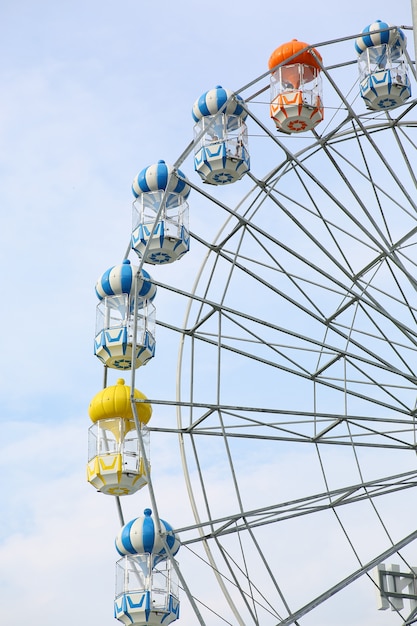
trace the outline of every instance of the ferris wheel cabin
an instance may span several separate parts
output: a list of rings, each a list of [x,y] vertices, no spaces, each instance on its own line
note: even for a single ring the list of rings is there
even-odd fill
[[[278,47],[271,55],[268,65],[271,71],[270,82],[270,115],[279,131],[291,134],[311,130],[324,119],[321,74],[321,56],[315,48],[309,49],[308,44],[294,40]]]
[[[402,104],[411,96],[411,88],[408,73],[408,65],[405,53],[406,49],[406,37],[401,29],[391,27],[388,23],[378,20],[362,30],[362,36],[356,39],[355,48],[358,55],[358,63],[360,79],[360,93],[366,104],[367,108],[374,110],[386,110]]]
[[[93,423],[88,432],[88,449],[87,480],[98,491],[105,494],[115,496],[132,495],[148,483],[148,473],[145,466],[145,461],[140,451],[140,447],[130,400],[130,387],[126,386],[123,379],[118,379],[116,386],[106,387],[93,398],[90,404],[89,413],[90,418]],[[149,433],[145,426],[151,418],[152,412],[151,404],[141,401],[137,406],[137,413],[146,452],[149,446]],[[147,397],[135,388],[134,397],[145,401]]]
[[[178,619],[180,606],[177,575],[165,548],[165,540],[173,557],[177,553],[180,546],[179,541],[169,524],[160,518],[158,527],[152,518],[150,509],[145,509],[144,516],[135,519],[122,527],[115,541],[116,549],[122,557],[116,564],[116,595],[114,605],[114,616],[126,626],[154,626],[167,625]],[[161,534],[157,531],[160,526]]]
[[[243,101],[241,97],[218,85],[217,87],[204,93],[194,104],[192,111],[192,115],[195,122],[194,131],[194,168],[205,183],[216,185],[226,185],[240,180],[250,169],[250,160],[248,148],[248,135],[245,121],[247,114],[242,105]]]
[[[144,262],[158,265],[171,263],[181,258],[189,249],[188,205],[187,200],[190,190],[184,174],[180,170],[176,171],[161,159],[157,164],[152,165],[142,170],[135,178],[132,185],[132,191],[135,198],[133,205],[133,227],[131,239],[132,248]]]
[[[144,270],[138,273],[138,268],[134,266],[127,260],[123,264],[115,266],[106,271],[96,283],[96,294],[100,301],[96,310],[96,327],[94,349],[95,354],[105,366],[114,369],[125,370],[139,367],[146,364],[155,354],[155,307],[152,302],[156,294],[156,287],[152,284],[150,275]],[[138,281],[137,295],[135,300],[135,280]],[[137,318],[135,327],[135,308],[137,312]]]

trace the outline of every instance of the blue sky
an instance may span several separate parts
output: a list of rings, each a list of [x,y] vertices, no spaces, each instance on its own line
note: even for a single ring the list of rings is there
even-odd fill
[[[3,490],[0,521],[0,617],[3,624],[18,626],[27,621],[33,626],[72,626],[76,623],[106,626],[116,623],[112,613],[116,553],[112,545],[119,526],[114,503],[95,492],[85,481],[89,401],[102,387],[102,369],[93,352],[96,298],[93,289],[97,278],[107,268],[121,261],[129,241],[131,220],[131,181],[138,171],[161,158],[173,163],[192,139],[191,107],[200,94],[218,84],[236,90],[267,70],[268,57],[279,44],[295,37],[311,44],[355,33],[378,18],[394,24],[411,25],[411,3],[379,2],[377,6],[357,0],[345,4],[323,1],[281,5],[269,0],[239,5],[228,0],[216,6],[182,1],[153,3],[139,0],[37,2],[4,0],[0,8],[0,256],[3,268],[2,334],[0,366],[0,459]],[[151,443],[151,456],[156,472],[163,517],[175,525],[191,523],[183,486],[177,449],[156,440]],[[167,336],[162,367],[150,363],[137,385],[148,397],[164,382],[163,397],[174,396],[177,343]],[[207,214],[199,214],[190,196],[190,216],[198,228],[214,228]],[[127,504],[128,515],[137,516],[147,504],[144,496]],[[190,286],[195,266],[185,262],[180,271]],[[367,626],[385,623],[375,611]],[[222,492],[221,476],[214,475],[213,486]],[[185,608],[183,624],[195,623]]]

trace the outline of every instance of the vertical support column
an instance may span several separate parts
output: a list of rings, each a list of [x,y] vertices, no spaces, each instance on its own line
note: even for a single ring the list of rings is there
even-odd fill
[[[414,59],[417,60],[417,0],[411,0],[412,18],[413,29],[414,41]]]

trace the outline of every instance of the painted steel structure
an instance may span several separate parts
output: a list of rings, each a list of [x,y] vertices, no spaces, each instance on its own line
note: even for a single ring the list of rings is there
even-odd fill
[[[319,58],[323,95],[322,122],[302,132],[281,133],[270,116],[270,75],[288,62],[263,73],[264,60],[260,60],[260,75],[232,93],[244,110],[251,150],[251,169],[231,186],[202,184],[204,177],[195,172],[195,138],[188,143],[170,171],[193,190],[193,205],[208,218],[202,225],[193,211],[188,233],[193,247],[180,263],[184,271],[157,276],[158,293],[170,297],[170,308],[158,308],[157,326],[180,339],[175,397],[158,396],[148,399],[154,408],[176,410],[177,420],[149,426],[151,437],[177,440],[192,514],[184,525],[173,527],[187,555],[179,566],[168,549],[168,561],[178,577],[188,622],[218,626],[228,623],[241,626],[333,623],[337,612],[349,611],[350,623],[369,623],[369,611],[377,611],[373,591],[385,591],[372,573],[386,561],[400,560],[408,588],[416,552],[415,495],[417,484],[416,444],[417,352],[417,177],[417,102],[415,98],[415,63],[409,48],[405,52],[410,95],[388,107],[370,108],[364,99],[355,44],[362,35],[362,22],[356,33],[306,47]],[[414,608],[389,592],[378,608],[390,610],[393,624],[413,624]],[[146,488],[155,516],[157,534],[165,535],[158,515],[159,493],[150,473]],[[170,191],[168,185],[144,193],[161,193],[149,232],[153,234]],[[137,412],[140,400],[130,397],[142,455],[147,458]],[[410,35],[412,28],[402,25],[387,25],[389,31]],[[122,527],[125,523],[119,497],[115,498]],[[139,264],[156,262],[146,257],[146,242]],[[172,314],[182,308],[186,312],[182,322]],[[136,372],[132,367],[130,388],[134,388]]]

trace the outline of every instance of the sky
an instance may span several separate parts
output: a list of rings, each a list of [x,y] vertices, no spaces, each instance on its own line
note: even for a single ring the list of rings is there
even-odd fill
[[[89,401],[103,387],[103,369],[93,353],[96,299],[93,288],[98,277],[109,267],[121,261],[129,243],[131,220],[131,180],[142,168],[161,159],[173,164],[192,139],[191,105],[205,91],[219,84],[236,91],[267,70],[268,57],[279,44],[295,37],[313,44],[356,33],[376,19],[411,26],[411,3],[381,1],[376,5],[355,0],[346,4],[324,1],[280,4],[267,0],[244,4],[226,0],[218,5],[199,5],[186,0],[156,3],[134,0],[41,1],[3,0],[0,9],[0,251],[3,267],[2,334],[0,368],[0,466],[2,491],[0,523],[0,620],[9,626],[46,626],[84,624],[106,626],[116,623],[113,614],[115,548],[112,544],[120,526],[113,500],[95,492],[85,479]],[[151,455],[161,516],[177,527],[192,523],[176,442],[155,436],[151,441]],[[178,340],[161,334],[165,341],[158,365],[150,364],[137,385],[146,395],[174,398]],[[143,493],[126,504],[126,518],[138,516],[149,502]],[[200,214],[190,201],[190,212],[196,228],[218,229],[207,214]],[[268,464],[255,463],[252,490],[255,504],[257,485],[268,476]],[[181,281],[190,288],[196,268],[191,261],[169,272],[181,272]],[[212,489],[226,500],[230,495],[219,471],[212,471]],[[367,625],[389,624],[389,615],[381,615],[371,606]],[[184,608],[183,624],[197,625],[189,607]],[[289,543],[296,543],[296,525],[288,530]],[[162,420],[170,420],[169,407],[158,410]],[[296,555],[286,555],[289,560],[303,557],[300,544]],[[214,607],[218,603],[215,587],[210,593]],[[330,557],[332,541],[322,551]],[[170,307],[167,295],[160,307]],[[172,311],[180,319],[184,311]]]

